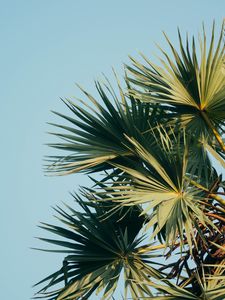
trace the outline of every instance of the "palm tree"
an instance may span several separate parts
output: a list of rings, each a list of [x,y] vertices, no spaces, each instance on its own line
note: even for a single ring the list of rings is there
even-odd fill
[[[57,206],[58,217],[65,226],[59,226],[43,223],[40,227],[56,235],[59,239],[39,238],[61,248],[43,251],[66,253],[61,268],[39,282],[43,286],[34,298],[45,298],[49,300],[64,300],[89,299],[94,292],[102,299],[112,299],[119,280],[123,282],[122,299],[211,299],[216,300],[225,299],[225,182],[214,166],[215,159],[225,168],[225,146],[224,142],[225,122],[225,61],[223,36],[224,22],[217,43],[215,37],[215,26],[213,25],[210,42],[207,41],[204,27],[202,37],[199,41],[200,51],[196,48],[195,38],[190,44],[188,36],[184,43],[178,30],[179,50],[178,52],[165,34],[166,39],[171,49],[172,56],[160,49],[165,59],[160,59],[160,65],[155,65],[142,54],[143,63],[131,58],[132,66],[126,66],[124,90],[117,78],[118,93],[113,90],[107,79],[105,84],[95,83],[100,97],[99,101],[95,99],[86,91],[81,88],[86,98],[75,103],[69,100],[63,100],[71,112],[71,117],[54,112],[67,121],[67,125],[51,124],[62,131],[53,134],[62,140],[49,146],[67,151],[67,155],[49,156],[46,171],[57,175],[64,175],[80,172],[102,175],[93,179],[93,188],[81,188],[80,194],[72,195],[81,208],[82,212],[69,207],[63,209]]]

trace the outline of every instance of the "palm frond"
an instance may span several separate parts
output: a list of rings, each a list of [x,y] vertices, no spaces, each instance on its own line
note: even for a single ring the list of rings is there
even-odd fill
[[[150,246],[141,245],[143,238],[137,236],[142,226],[139,222],[135,222],[138,211],[134,209],[129,211],[123,219],[119,220],[118,216],[104,218],[105,208],[97,204],[95,209],[89,207],[87,202],[76,196],[76,200],[84,210],[84,213],[75,211],[69,207],[70,214],[59,208],[56,209],[62,222],[69,228],[67,229],[62,227],[43,223],[40,227],[65,239],[63,240],[40,238],[44,241],[64,248],[66,250],[45,250],[51,252],[58,252],[67,254],[63,261],[63,265],[61,269],[42,280],[38,284],[48,283],[39,291],[36,298],[43,297],[50,300],[75,299],[87,299],[96,289],[97,293],[103,292],[103,299],[109,299],[116,289],[121,272],[124,270],[125,278],[125,289],[128,294],[130,290],[138,296],[146,295],[151,295],[151,290],[144,281],[149,281],[149,277],[160,278],[161,274],[154,266],[159,256]],[[132,222],[135,228],[136,235],[129,232],[132,228],[128,225]],[[65,283],[65,287],[57,287],[61,283]],[[53,291],[48,291],[53,288]]]
[[[180,48],[178,53],[166,35],[165,36],[173,55],[174,61],[166,52],[160,49],[166,60],[160,59],[162,66],[158,66],[149,61],[144,55],[145,64],[140,63],[132,58],[133,67],[126,66],[133,76],[128,78],[130,82],[134,84],[130,92],[136,99],[150,103],[159,103],[161,106],[166,104],[171,106],[171,115],[172,119],[177,121],[198,136],[202,135],[214,134],[221,147],[225,152],[225,147],[222,141],[220,128],[225,125],[225,80],[224,61],[225,57],[224,53],[225,47],[223,43],[224,24],[223,22],[219,38],[216,46],[214,50],[215,38],[215,28],[213,26],[208,53],[207,52],[207,44],[205,31],[203,27],[203,36],[199,43],[200,47],[200,59],[198,59],[197,50],[195,44],[195,39],[193,38],[191,46],[187,36],[185,46],[183,42],[179,30],[178,33]],[[135,88],[140,86],[142,90]]]
[[[191,249],[195,234],[194,230],[196,222],[212,228],[215,227],[213,223],[205,214],[203,210],[206,195],[197,187],[191,184],[191,179],[190,174],[187,174],[188,156],[188,149],[186,143],[183,150],[175,144],[176,149],[167,135],[167,143],[158,140],[158,146],[152,147],[142,141],[142,145],[133,139],[129,139],[143,163],[134,163],[130,162],[130,167],[113,163],[114,166],[122,170],[124,173],[119,175],[118,184],[109,185],[108,188],[103,187],[103,191],[96,192],[97,195],[105,195],[104,202],[108,200],[113,201],[123,207],[137,205],[143,205],[143,213],[150,213],[147,224],[147,228],[155,227],[152,238],[157,234],[162,234],[165,240],[167,245],[174,245],[178,237],[182,247],[183,242],[188,242]]]
[[[91,172],[112,168],[109,162],[114,161],[118,161],[127,156],[136,156],[133,152],[127,148],[128,141],[124,135],[139,137],[144,132],[148,131],[150,123],[154,128],[160,121],[160,119],[165,119],[166,113],[159,109],[157,105],[150,109],[149,104],[134,100],[132,97],[127,97],[122,91],[119,84],[120,96],[120,100],[116,95],[114,91],[107,85],[103,86],[97,82],[96,87],[100,97],[100,101],[95,100],[89,93],[82,89],[88,101],[73,102],[69,100],[63,101],[71,111],[73,116],[71,117],[55,112],[54,113],[72,124],[69,126],[51,124],[63,130],[63,133],[51,133],[64,141],[60,143],[52,143],[48,146],[67,151],[68,155],[48,156],[48,167],[46,171],[57,175],[61,175],[73,173],[85,170]]]

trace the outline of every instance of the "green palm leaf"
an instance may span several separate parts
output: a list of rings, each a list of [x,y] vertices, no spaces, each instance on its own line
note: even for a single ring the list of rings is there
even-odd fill
[[[214,134],[224,152],[225,147],[221,138],[221,134],[225,131],[220,127],[225,125],[225,84],[224,49],[223,38],[224,22],[218,41],[214,51],[215,35],[213,26],[208,53],[207,52],[207,44],[205,32],[203,29],[203,37],[200,41],[200,58],[198,60],[194,37],[191,46],[187,37],[185,47],[179,31],[178,32],[180,47],[180,55],[165,35],[172,52],[174,60],[171,59],[168,54],[161,50],[166,60],[161,59],[162,66],[157,66],[143,56],[146,66],[132,59],[134,67],[127,67],[133,76],[129,80],[137,86],[142,87],[144,90],[131,89],[131,94],[138,99],[151,103],[158,103],[162,105],[169,104],[171,107],[171,116],[174,120],[178,121],[192,133],[196,133],[199,137],[201,134],[210,135]]]
[[[148,131],[149,125],[156,126],[161,120],[165,118],[166,113],[156,106],[150,109],[149,105],[135,100],[131,97],[127,98],[119,86],[120,94],[120,99],[116,96],[114,91],[106,85],[104,89],[100,83],[96,83],[96,87],[103,104],[94,99],[90,94],[83,90],[89,102],[80,100],[80,104],[68,100],[64,101],[71,111],[73,116],[71,117],[55,112],[54,113],[71,123],[71,126],[51,124],[62,129],[63,133],[52,133],[64,141],[60,143],[54,143],[48,144],[52,147],[72,153],[67,155],[52,156],[48,158],[49,166],[46,171],[59,175],[68,174],[84,170],[93,172],[94,171],[105,170],[112,167],[108,162],[115,161],[119,161],[125,156],[132,156],[135,154],[127,148],[128,141],[124,135],[139,137],[142,132]]]
[[[113,163],[114,166],[121,169],[124,173],[119,176],[119,184],[110,185],[102,191],[95,193],[98,195],[105,195],[104,201],[110,200],[122,206],[144,205],[142,213],[150,213],[147,224],[147,228],[154,226],[155,228],[152,236],[162,233],[167,245],[174,245],[178,237],[182,245],[184,241],[188,242],[191,249],[195,234],[194,226],[199,222],[205,226],[216,227],[205,214],[203,210],[202,202],[204,203],[206,197],[198,187],[191,185],[191,178],[187,175],[188,155],[188,149],[186,144],[183,150],[179,147],[174,149],[174,145],[169,140],[167,136],[168,141],[167,146],[163,145],[164,141],[158,141],[154,148],[149,146],[145,141],[145,148],[142,140],[142,145],[133,139],[128,138],[143,163],[134,163],[130,162],[130,167]]]
[[[106,209],[97,204],[96,209],[90,209],[85,201],[76,195],[76,199],[84,210],[84,213],[75,211],[70,207],[71,215],[59,208],[56,209],[60,216],[61,221],[67,225],[68,229],[59,226],[44,224],[40,227],[64,238],[64,240],[60,240],[41,238],[41,240],[65,248],[65,250],[45,250],[52,252],[61,252],[67,254],[63,261],[63,265],[61,269],[42,280],[37,284],[42,284],[48,282],[38,293],[37,298],[42,297],[52,300],[73,299],[86,299],[96,290],[98,294],[103,290],[103,299],[109,299],[116,289],[121,272],[124,270],[125,282],[125,294],[129,293],[129,291],[137,296],[151,295],[151,291],[146,282],[149,281],[149,277],[161,278],[161,276],[154,266],[159,256],[151,250],[151,245],[145,246],[140,244],[143,239],[137,237],[142,225],[139,221],[135,223],[139,213],[137,209],[130,210],[126,213],[124,219],[119,220],[118,215],[110,217],[104,218]],[[132,229],[128,225],[133,222],[133,227],[135,234],[128,232]],[[58,284],[65,282],[65,287],[58,288]],[[52,288],[55,290],[49,292]]]

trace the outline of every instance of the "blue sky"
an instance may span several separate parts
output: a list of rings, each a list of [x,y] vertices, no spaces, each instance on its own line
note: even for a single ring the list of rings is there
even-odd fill
[[[183,33],[195,34],[201,29],[202,21],[209,29],[214,19],[219,27],[224,16],[225,1],[194,0],[184,1],[148,1],[116,0],[112,1],[48,0],[9,0],[1,1],[0,20],[1,56],[0,55],[1,77],[1,155],[2,159],[1,194],[1,270],[0,275],[1,299],[12,300],[10,299],[23,300],[31,298],[35,290],[30,287],[40,279],[60,266],[60,257],[31,250],[30,247],[42,247],[42,243],[33,238],[43,234],[37,226],[40,221],[54,222],[52,206],[65,202],[73,204],[69,191],[77,190],[79,185],[89,184],[87,178],[79,174],[67,177],[45,177],[42,169],[44,155],[56,153],[43,144],[53,139],[45,133],[51,129],[45,122],[59,121],[49,110],[67,112],[59,97],[67,97],[80,96],[80,92],[75,85],[76,81],[95,95],[93,80],[100,79],[103,71],[110,79],[112,75],[111,66],[115,68],[118,74],[122,75],[122,63],[129,63],[128,54],[137,57],[140,50],[150,58],[158,52],[155,43],[165,46],[162,30],[167,32],[172,41],[177,44],[176,30],[178,25]]]

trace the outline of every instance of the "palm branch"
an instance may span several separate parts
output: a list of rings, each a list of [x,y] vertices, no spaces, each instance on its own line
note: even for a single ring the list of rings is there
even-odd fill
[[[94,172],[107,169],[112,167],[108,162],[115,161],[120,161],[123,157],[130,156],[135,158],[135,154],[126,147],[129,143],[125,135],[138,137],[144,132],[148,131],[150,125],[155,126],[160,123],[160,119],[166,119],[166,113],[156,106],[152,108],[146,103],[142,103],[133,99],[133,97],[127,97],[118,83],[120,94],[120,99],[107,83],[104,87],[98,81],[96,87],[100,97],[100,101],[95,100],[89,93],[82,89],[88,101],[78,100],[75,102],[68,100],[63,100],[72,113],[72,116],[68,116],[55,112],[54,113],[69,122],[72,126],[67,126],[56,124],[50,124],[63,130],[61,133],[51,133],[64,141],[60,143],[52,143],[48,146],[67,151],[68,155],[48,156],[48,167],[45,172],[52,172],[58,175],[63,175],[85,170],[90,172]]]
[[[103,202],[112,201],[122,207],[132,206],[136,205],[143,206],[142,214],[148,213],[148,221],[145,223],[147,228],[155,227],[152,237],[161,234],[166,242],[166,245],[174,245],[177,241],[178,236],[182,247],[183,242],[188,242],[190,249],[192,246],[192,242],[195,241],[195,232],[194,228],[200,230],[197,225],[199,223],[210,228],[216,228],[213,222],[207,217],[205,205],[208,197],[210,193],[209,189],[194,181],[192,176],[187,172],[188,160],[188,147],[186,142],[183,149],[170,141],[169,135],[165,143],[166,135],[163,139],[155,141],[154,147],[142,139],[142,145],[133,139],[129,139],[140,159],[141,163],[129,161],[126,166],[114,163],[111,164],[123,171],[112,185],[110,180],[107,187],[103,186],[103,191],[97,191],[96,195],[104,196]],[[211,182],[217,178],[216,174],[211,178]]]
[[[132,58],[133,67],[127,66],[127,68],[133,77],[129,77],[129,81],[134,84],[130,92],[135,98],[148,103],[158,103],[164,106],[170,107],[172,119],[177,121],[191,132],[199,136],[214,135],[224,153],[225,147],[222,138],[224,132],[225,118],[225,68],[224,61],[225,57],[224,52],[225,46],[223,42],[224,26],[223,22],[218,41],[214,50],[215,38],[215,26],[213,25],[208,53],[207,50],[207,42],[204,27],[203,30],[203,36],[199,43],[200,47],[200,58],[197,54],[195,38],[192,38],[192,44],[187,36],[185,46],[178,29],[180,51],[176,50],[166,35],[165,36],[173,55],[174,61],[164,50],[160,49],[166,60],[160,59],[162,66],[155,65],[143,55],[142,56],[145,62],[145,65]],[[135,87],[142,87],[139,90]]]
[[[154,247],[143,245],[142,241],[144,237],[137,237],[142,227],[142,223],[140,221],[133,223],[137,218],[140,212],[136,209],[128,210],[122,219],[119,214],[113,214],[111,217],[103,218],[108,208],[99,205],[91,206],[80,197],[76,195],[74,197],[84,211],[83,213],[75,211],[69,206],[70,213],[66,212],[60,208],[55,208],[58,214],[60,219],[68,228],[43,223],[40,227],[60,237],[64,237],[64,240],[39,238],[44,241],[65,248],[65,250],[45,250],[51,252],[58,252],[67,254],[63,261],[62,268],[43,279],[38,284],[48,283],[38,292],[37,298],[46,298],[50,300],[75,299],[87,299],[96,290],[98,295],[103,290],[102,299],[110,299],[116,288],[120,277],[121,272],[124,272],[125,294],[129,293],[135,297],[147,295],[151,295],[151,291],[146,283],[149,279],[149,277],[160,278],[161,274],[157,269],[159,254],[154,253]],[[58,288],[59,283],[64,283],[65,286]],[[134,224],[130,228],[130,222]],[[49,291],[52,287],[54,291]]]

